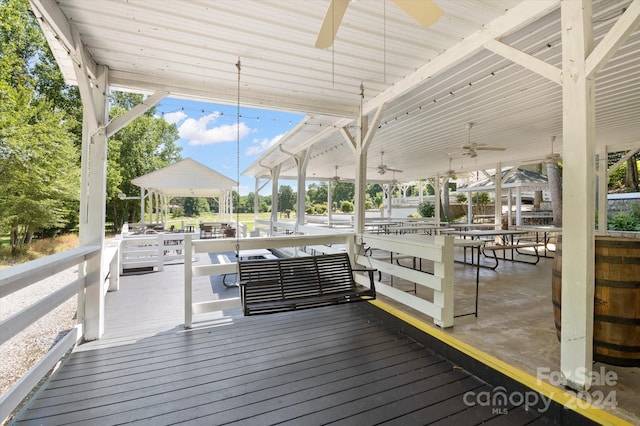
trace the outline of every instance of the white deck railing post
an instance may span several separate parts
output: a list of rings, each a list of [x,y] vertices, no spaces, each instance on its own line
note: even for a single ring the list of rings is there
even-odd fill
[[[192,264],[193,253],[192,236],[191,234],[186,234],[184,242],[184,270],[185,292],[184,296],[185,322],[185,328],[191,328],[192,324],[193,309],[192,304],[192,281],[193,277]]]
[[[454,324],[454,254],[453,236],[438,236],[434,238],[437,244],[441,245],[442,249],[442,262],[434,262],[434,275],[442,277],[441,288],[439,291],[434,291],[434,303],[441,308],[441,318],[434,320],[435,324],[443,328],[452,327]]]

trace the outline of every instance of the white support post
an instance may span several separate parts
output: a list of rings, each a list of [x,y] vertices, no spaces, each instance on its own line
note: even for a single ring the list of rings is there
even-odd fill
[[[606,234],[608,227],[608,158],[607,147],[603,146],[598,151],[597,173],[598,213],[598,219],[597,234],[602,235]]]
[[[83,161],[83,166],[82,186],[86,191],[80,205],[80,246],[95,245],[103,248],[104,243],[106,188],[107,138],[104,126],[108,120],[108,68],[98,65],[98,78],[93,82],[89,80],[86,70],[82,66],[76,69],[76,76],[82,88],[81,92],[83,107],[83,154],[87,156]],[[80,268],[79,274],[86,277],[86,284],[78,299],[78,321],[83,323],[84,336],[85,340],[95,340],[100,338],[104,330],[104,287],[102,267],[102,248],[101,254],[93,257],[86,262],[84,269]],[[89,117],[94,112],[95,116]]]
[[[271,213],[270,234],[273,233],[274,227],[274,223],[278,222],[278,191],[279,177],[281,166],[282,165],[278,165],[271,169],[272,195],[272,209]]]
[[[146,189],[142,187],[140,189],[140,202],[141,200],[140,209],[140,221],[142,226],[144,227],[145,223],[145,205]]]
[[[259,199],[260,183],[260,179],[259,177],[255,177],[255,181],[254,200],[254,224],[257,219],[258,219],[258,215],[260,207]]]
[[[184,294],[185,328],[191,328],[192,324],[193,311],[192,298],[192,281],[193,277],[192,262],[193,254],[192,235],[185,234],[184,245],[184,281],[185,285]]]
[[[333,204],[332,196],[332,182],[330,179],[328,182],[327,192],[328,216],[328,222],[330,226],[333,219],[332,218],[332,202]]]
[[[501,163],[497,163],[494,178],[495,188],[494,211],[494,223],[502,223],[502,167]]]
[[[435,324],[443,328],[453,327],[454,323],[454,241],[452,236],[438,236],[434,239],[442,245],[442,262],[434,262],[434,275],[438,277],[442,277],[441,289],[438,291],[434,291],[433,299],[433,303],[441,308],[441,320],[434,320]]]
[[[303,226],[305,223],[306,191],[306,172],[311,150],[302,150],[294,157],[296,162],[298,172],[297,179],[297,187],[296,222],[298,226]]]
[[[358,122],[358,128],[356,144],[356,167],[354,203],[354,229],[357,234],[363,234],[365,227],[365,204],[366,182],[367,152],[368,146],[363,145],[364,136],[368,130],[368,120],[367,116],[360,115]],[[391,204],[391,200],[389,197],[389,207]]]
[[[434,180],[435,208],[434,210],[435,214],[435,221],[438,225],[441,220],[441,213],[440,215],[441,207],[441,183],[439,174],[437,174]],[[447,182],[446,177],[445,179],[445,185]]]
[[[473,192],[469,192],[467,203],[467,223],[470,224],[472,223],[473,213]]]
[[[521,226],[522,224],[522,202],[521,187],[517,187],[516,190],[516,225]]]
[[[507,215],[508,221],[508,225],[510,226],[514,224],[512,210],[513,212],[513,199],[512,201],[513,196],[512,192],[512,188],[508,188],[508,211]]]
[[[561,319],[562,328],[561,345],[561,371],[566,385],[576,390],[590,389],[593,352],[594,266],[594,225],[595,203],[594,197],[595,93],[594,77],[587,77],[586,60],[593,47],[592,20],[592,5],[590,0],[561,2],[561,23],[563,58],[563,158],[564,162],[563,185],[562,300],[568,302],[563,304]]]

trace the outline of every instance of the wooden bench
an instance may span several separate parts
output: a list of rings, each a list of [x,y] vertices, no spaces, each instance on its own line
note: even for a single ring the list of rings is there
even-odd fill
[[[376,298],[373,275],[374,269],[353,269],[347,252],[341,253],[299,257],[248,261],[239,262],[239,277],[242,304],[245,315],[279,312],[348,302],[371,300]],[[369,273],[370,288],[356,284],[353,274],[355,270]]]

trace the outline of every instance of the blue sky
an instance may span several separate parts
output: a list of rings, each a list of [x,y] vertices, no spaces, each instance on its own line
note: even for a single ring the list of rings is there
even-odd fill
[[[189,157],[234,180],[237,179],[237,106],[219,105],[166,98],[157,105],[156,114],[178,127],[180,138],[177,143],[182,149],[182,158]],[[304,115],[248,108],[240,108],[240,174],[263,153],[289,131],[295,127]],[[255,190],[255,181],[254,177],[240,176],[240,194],[244,195]],[[260,194],[270,194],[271,190],[268,184]],[[282,182],[291,185],[295,192],[295,182]]]

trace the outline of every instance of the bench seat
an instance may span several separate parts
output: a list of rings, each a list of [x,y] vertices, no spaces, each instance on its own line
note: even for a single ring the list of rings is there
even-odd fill
[[[242,304],[245,315],[270,313],[342,303],[375,299],[376,295],[373,276],[374,269],[353,269],[347,252],[314,256],[245,261],[239,262],[239,277]],[[369,274],[370,288],[355,283],[353,271],[363,271]]]

